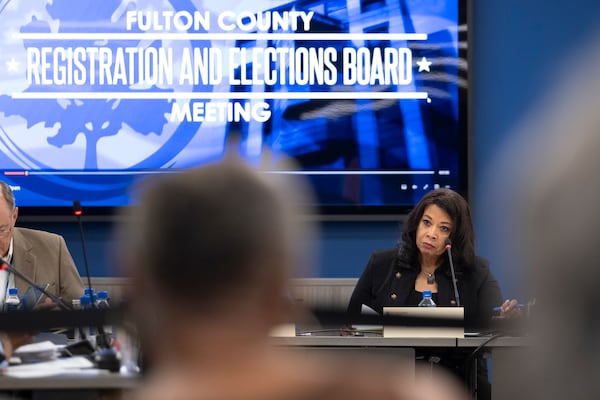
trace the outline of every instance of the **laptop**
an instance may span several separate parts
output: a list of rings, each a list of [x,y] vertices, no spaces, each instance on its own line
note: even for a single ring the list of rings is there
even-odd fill
[[[439,326],[409,326],[384,324],[383,329],[383,337],[398,338],[464,338],[464,326],[444,326],[444,321],[451,322],[447,325],[455,325],[459,322],[464,320],[464,307],[383,307],[383,314],[392,316],[416,318],[421,318],[439,321]]]

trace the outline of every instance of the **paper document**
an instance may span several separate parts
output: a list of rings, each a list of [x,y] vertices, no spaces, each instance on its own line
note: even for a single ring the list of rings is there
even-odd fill
[[[94,364],[88,359],[82,356],[57,359],[50,361],[12,366],[7,367],[4,375],[13,377],[24,378],[45,377],[66,374],[82,374],[86,375],[93,374],[99,374],[98,370],[94,368]]]
[[[361,310],[361,314],[366,315],[377,315],[378,313],[372,308],[367,305],[363,304],[362,303]]]
[[[43,341],[39,342],[33,343],[19,347],[13,354],[13,358],[18,359],[14,361],[11,357],[11,362],[29,363],[45,361],[51,360],[57,357],[61,347],[50,341]]]

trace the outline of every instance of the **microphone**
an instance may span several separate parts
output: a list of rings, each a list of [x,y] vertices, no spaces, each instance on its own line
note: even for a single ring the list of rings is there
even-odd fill
[[[44,287],[37,284],[6,261],[0,257],[0,270],[4,270],[11,273],[20,278],[32,287],[37,289],[49,298],[62,309],[68,311],[73,311],[72,305],[65,302],[62,298],[55,295],[47,291]],[[79,331],[81,335],[82,339],[87,338],[81,327],[78,327]]]
[[[95,353],[94,361],[99,368],[104,369],[108,369],[114,372],[118,371],[120,364],[114,351],[110,346],[110,335],[105,334],[101,324],[99,330],[100,334],[97,336],[96,340],[101,349]],[[69,311],[73,311],[72,306],[59,297],[47,291],[44,287],[37,284],[6,261],[0,257],[0,271],[6,271],[12,273],[23,280],[31,286],[37,289],[49,298],[64,310]],[[80,326],[78,326],[82,335],[83,341],[66,346],[69,349],[79,348],[83,352],[78,354],[86,354],[90,351],[82,343],[88,343]]]
[[[74,200],[73,205],[73,211],[78,223],[83,256],[88,289],[89,293],[91,308],[95,310],[96,306],[93,300],[92,291],[91,276],[89,270],[87,253],[85,244],[85,240],[83,226],[81,219],[83,212],[81,204],[79,200]],[[109,334],[104,331],[104,327],[101,324],[98,328],[98,334],[96,337],[96,342],[99,347],[106,349],[111,349],[111,339]]]
[[[73,211],[78,223],[83,256],[86,275],[88,287],[90,295],[90,301],[93,305],[91,294],[92,288],[91,279],[89,271],[88,261],[85,243],[82,221],[81,220],[81,216],[83,213],[80,201],[76,199],[73,203]]]
[[[445,248],[447,252],[449,261],[452,278],[452,282],[454,291],[455,299],[456,299],[457,307],[460,307],[460,300],[457,285],[454,266],[453,264],[453,260],[451,252],[451,248],[452,246],[451,241],[449,238],[445,240]]]
[[[72,310],[72,307],[61,298],[47,291],[44,287],[37,284],[6,261],[0,257],[0,270],[3,270],[13,274],[21,279],[31,286],[40,291],[58,305],[65,310]]]

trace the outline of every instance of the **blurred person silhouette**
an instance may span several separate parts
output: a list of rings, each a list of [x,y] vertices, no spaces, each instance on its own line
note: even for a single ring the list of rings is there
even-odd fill
[[[600,216],[598,209],[600,202],[600,113],[598,109],[600,54],[598,50],[600,35],[596,35],[583,47],[573,51],[573,55],[557,69],[557,78],[515,129],[511,137],[487,169],[485,182],[490,184],[482,192],[495,194],[483,199],[486,208],[502,207],[503,212],[488,221],[504,239],[498,249],[515,269],[513,275],[521,293],[527,293],[537,301],[526,324],[534,341],[532,348],[515,361],[520,365],[511,397],[517,399],[580,400],[597,398],[600,391],[600,313],[599,268],[595,261],[598,256]]]
[[[432,291],[433,299],[437,306],[457,306],[446,244],[450,240],[460,306],[464,307],[465,329],[472,332],[489,331],[494,308],[499,307],[500,318],[515,317],[520,314],[517,300],[503,300],[499,284],[490,270],[487,261],[475,255],[474,234],[470,208],[466,200],[458,193],[450,189],[442,188],[429,191],[409,213],[402,227],[402,239],[396,247],[373,252],[364,271],[359,279],[353,292],[348,307],[348,313],[352,316],[360,315],[363,304],[381,314],[384,307],[417,306],[423,297],[423,290]],[[434,358],[429,354],[417,354],[419,358],[434,359],[463,378],[468,381],[469,372],[464,369],[465,365],[462,357],[452,352],[442,352],[436,349]],[[478,364],[478,399],[490,399],[490,388],[488,380],[486,363],[481,359]]]
[[[262,173],[235,159],[151,180],[142,191],[139,204],[122,228],[120,257],[133,282],[130,298],[137,319],[142,346],[150,361],[143,385],[131,396],[141,399],[352,399],[356,398],[401,399],[464,399],[464,394],[448,376],[412,378],[400,361],[392,364],[365,361],[345,363],[325,355],[276,346],[269,334],[275,326],[289,319],[290,305],[285,296],[290,272],[307,260],[310,222],[298,220],[301,205],[310,197],[305,187],[286,184],[291,176]]]

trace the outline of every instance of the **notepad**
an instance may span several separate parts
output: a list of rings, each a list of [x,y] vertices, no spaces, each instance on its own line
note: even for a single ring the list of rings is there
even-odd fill
[[[384,307],[383,310],[384,315],[389,315],[411,317],[417,317],[433,319],[438,319],[442,322],[440,326],[418,326],[384,325],[383,332],[383,337],[404,338],[464,338],[464,327],[448,326],[443,326],[443,321],[446,320],[454,322],[464,320],[464,307]]]

